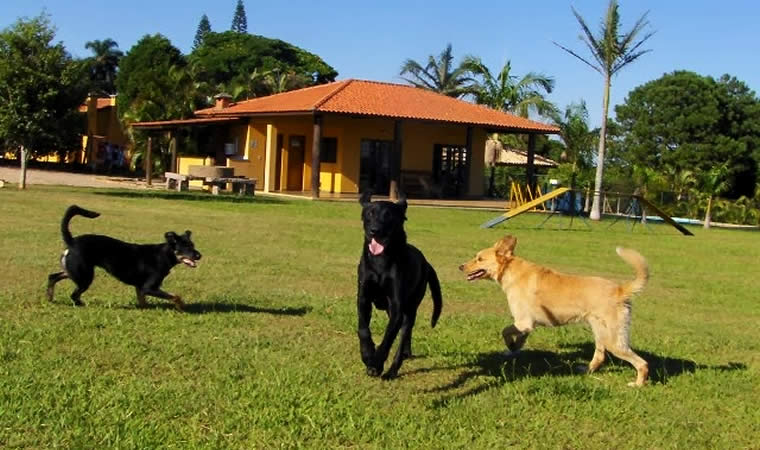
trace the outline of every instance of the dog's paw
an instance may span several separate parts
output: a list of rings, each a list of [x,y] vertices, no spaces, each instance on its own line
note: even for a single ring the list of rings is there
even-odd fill
[[[378,370],[378,369],[374,367],[368,366],[366,369],[366,374],[371,377],[377,377],[381,375],[382,371],[382,369]]]
[[[516,350],[511,350],[507,349],[504,353],[505,358],[506,358],[510,359],[515,357],[520,354],[521,350],[520,349]]]
[[[640,383],[639,383],[635,381],[633,382],[631,382],[627,383],[627,386],[637,388],[643,387],[645,384],[644,382]]]
[[[394,379],[398,377],[398,372],[389,370],[389,371],[382,375],[381,379],[385,381],[389,381]]]

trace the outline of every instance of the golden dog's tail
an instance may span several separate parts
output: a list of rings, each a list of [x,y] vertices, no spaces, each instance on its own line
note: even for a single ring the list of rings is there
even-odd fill
[[[649,276],[648,265],[645,258],[635,250],[621,247],[617,247],[616,250],[617,254],[626,262],[633,267],[636,273],[635,279],[622,284],[621,287],[624,293],[623,298],[627,298],[636,293],[641,291],[646,285]]]

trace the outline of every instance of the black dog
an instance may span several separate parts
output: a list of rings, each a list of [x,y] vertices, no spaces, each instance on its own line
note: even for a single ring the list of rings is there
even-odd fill
[[[61,229],[63,240],[67,247],[61,258],[62,271],[48,275],[47,299],[52,301],[55,283],[70,277],[77,286],[71,295],[72,300],[77,307],[82,305],[80,297],[89,287],[93,279],[95,266],[101,267],[125,284],[135,286],[139,306],[146,306],[145,296],[148,295],[173,301],[179,310],[184,305],[180,296],[168,293],[160,289],[162,282],[176,264],[181,263],[194,268],[201,255],[194,247],[189,229],[182,236],[172,232],[165,233],[166,242],[161,244],[143,245],[128,243],[103,235],[88,234],[73,238],[69,230],[69,223],[72,217],[79,215],[95,219],[99,214],[74,205],[67,208],[61,223]]]
[[[371,193],[365,192],[361,197],[363,227],[365,236],[363,250],[358,269],[358,332],[361,356],[369,376],[380,376],[391,347],[400,329],[401,339],[393,363],[382,379],[390,379],[396,377],[404,359],[411,357],[412,329],[415,323],[418,308],[429,284],[434,305],[431,326],[435,327],[442,308],[442,300],[439,282],[436,272],[417,248],[408,244],[403,226],[407,207],[406,199],[402,197],[397,203],[386,201],[371,202]],[[377,309],[386,311],[389,319],[382,342],[376,349],[371,335],[370,326],[373,303]]]

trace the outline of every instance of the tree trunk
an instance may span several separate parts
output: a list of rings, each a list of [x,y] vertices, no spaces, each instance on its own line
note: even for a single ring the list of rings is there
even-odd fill
[[[20,175],[19,184],[18,188],[22,190],[26,189],[27,163],[28,156],[26,148],[23,146],[21,146],[20,151]]]
[[[708,201],[706,209],[705,217],[703,225],[703,228],[708,229],[711,227],[711,215],[712,199],[712,195],[708,196]]]
[[[610,77],[608,73],[605,78],[603,101],[603,114],[601,126],[597,162],[595,177],[594,195],[590,215],[590,220],[601,220],[601,206],[600,197],[602,186],[604,165],[604,161],[606,146],[607,121],[609,105]]]

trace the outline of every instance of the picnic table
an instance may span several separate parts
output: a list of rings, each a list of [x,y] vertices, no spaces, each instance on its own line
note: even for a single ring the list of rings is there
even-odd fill
[[[255,188],[257,180],[241,176],[227,177],[208,177],[182,174],[171,172],[165,172],[166,185],[166,189],[170,190],[174,189],[179,192],[189,189],[189,182],[193,180],[201,180],[205,186],[210,186],[212,195],[218,195],[221,188],[228,184],[232,185],[233,192],[237,192],[240,196],[247,195],[255,196]]]

